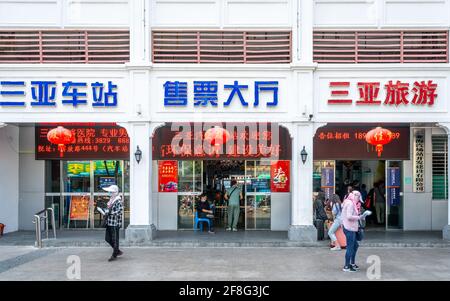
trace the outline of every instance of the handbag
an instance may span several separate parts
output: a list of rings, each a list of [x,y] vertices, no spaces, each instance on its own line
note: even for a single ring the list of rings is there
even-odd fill
[[[102,219],[100,227],[102,228],[106,228],[107,226],[108,219],[109,215],[109,213],[105,213],[107,214],[104,214]]]

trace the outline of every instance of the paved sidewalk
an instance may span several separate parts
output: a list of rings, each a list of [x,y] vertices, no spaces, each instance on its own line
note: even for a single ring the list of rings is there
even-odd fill
[[[223,280],[310,280],[329,281],[370,280],[367,276],[367,270],[373,263],[366,263],[369,256],[380,262],[380,280],[450,280],[450,249],[446,248],[361,248],[356,261],[361,267],[361,271],[354,273],[345,273],[341,271],[344,258],[344,251],[332,252],[325,248],[172,248],[123,248],[125,255],[114,262],[106,262],[112,250],[104,247],[88,248],[50,248],[38,250],[25,247],[0,247],[0,254],[7,252],[15,257],[7,256],[0,263],[0,280],[68,280],[67,271],[71,264],[67,262],[69,255],[79,256],[80,263],[81,280],[177,280],[200,281]],[[371,267],[369,275],[374,275]]]
[[[320,241],[308,243],[304,243],[289,241],[287,235],[287,231],[250,231],[228,232],[218,230],[216,234],[212,234],[189,231],[158,231],[157,237],[155,241],[135,246],[160,247],[177,247],[181,248],[190,247],[325,247],[329,245],[329,240]],[[368,231],[361,245],[363,247],[396,247],[400,248],[413,247],[437,247],[441,248],[450,247],[450,241],[442,240],[442,231]],[[104,230],[68,230],[58,231],[56,240],[51,239],[42,241],[45,247],[103,247],[107,246],[104,240]],[[34,246],[35,235],[33,231],[21,231],[7,234],[0,239],[0,246]],[[125,241],[124,231],[121,230],[122,246],[133,246]]]

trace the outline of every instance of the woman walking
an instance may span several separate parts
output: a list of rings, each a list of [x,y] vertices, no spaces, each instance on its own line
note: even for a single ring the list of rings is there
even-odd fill
[[[337,194],[333,194],[330,199],[330,205],[332,210],[333,218],[333,223],[328,232],[328,236],[329,236],[333,245],[334,246],[330,249],[333,251],[341,250],[341,247],[338,242],[337,238],[335,234],[337,230],[341,227],[342,223],[341,215],[342,211],[342,204],[340,199],[338,195]]]
[[[344,272],[356,272],[359,268],[356,264],[356,255],[359,245],[357,240],[357,236],[359,225],[359,220],[365,216],[360,216],[357,208],[355,204],[357,200],[358,201],[353,193],[350,193],[343,203],[342,212],[342,217],[343,229],[346,239],[347,244],[345,258],[345,265],[343,269]]]
[[[112,261],[124,253],[119,249],[119,231],[122,225],[122,217],[123,205],[119,190],[117,185],[112,185],[108,187],[102,189],[110,193],[110,199],[107,204],[107,208],[105,212],[107,216],[106,228],[105,239],[108,244],[113,248],[113,252],[111,256],[107,261]]]

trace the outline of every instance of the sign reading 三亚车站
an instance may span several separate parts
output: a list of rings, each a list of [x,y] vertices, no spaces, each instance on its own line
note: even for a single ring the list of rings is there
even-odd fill
[[[52,108],[60,106],[71,106],[75,108],[79,106],[90,106],[94,108],[113,108],[118,106],[118,93],[117,91],[118,85],[112,81],[74,81],[68,80],[60,82],[53,80],[33,80],[29,81],[13,79],[0,79],[0,107],[25,107],[30,106],[36,108]]]
[[[106,159],[129,160],[130,154],[129,145],[130,141],[126,129],[113,124],[104,124],[100,123],[86,124],[82,123],[56,124],[51,123],[47,124],[39,124],[35,126],[35,154],[36,160],[91,160]],[[47,138],[47,133],[52,129],[59,125],[63,126],[74,134],[75,138],[75,143],[65,145],[65,150],[62,157],[59,156],[58,145],[50,143]]]
[[[275,80],[265,81],[258,81],[246,82],[235,80],[221,84],[216,81],[202,81],[198,80],[193,82],[173,80],[174,81],[165,81],[163,85],[164,91],[164,107],[179,106],[183,107],[187,106],[192,101],[194,107],[217,107],[221,105],[228,107],[234,102],[238,102],[243,107],[248,107],[250,102],[254,108],[264,104],[268,107],[274,107],[278,106],[278,102],[279,82]],[[249,90],[250,85],[253,91],[253,95],[249,96],[244,94]],[[223,89],[226,93],[222,100],[220,96]],[[189,95],[193,95],[191,99]]]

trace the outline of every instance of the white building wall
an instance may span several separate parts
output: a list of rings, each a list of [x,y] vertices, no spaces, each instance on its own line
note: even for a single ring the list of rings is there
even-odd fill
[[[4,231],[5,233],[17,231],[19,227],[19,127],[12,125],[5,125],[0,122],[0,197],[0,223],[4,223],[5,227]]]
[[[34,230],[34,224],[32,223],[34,214],[44,209],[45,205],[45,161],[39,160],[35,160],[35,130],[34,126],[22,126],[20,129],[20,142],[19,171],[19,230]]]
[[[374,28],[413,27],[417,28],[426,27],[448,27],[450,23],[450,2],[446,0],[330,0],[314,0],[314,27],[339,28],[351,27],[356,28]]]

